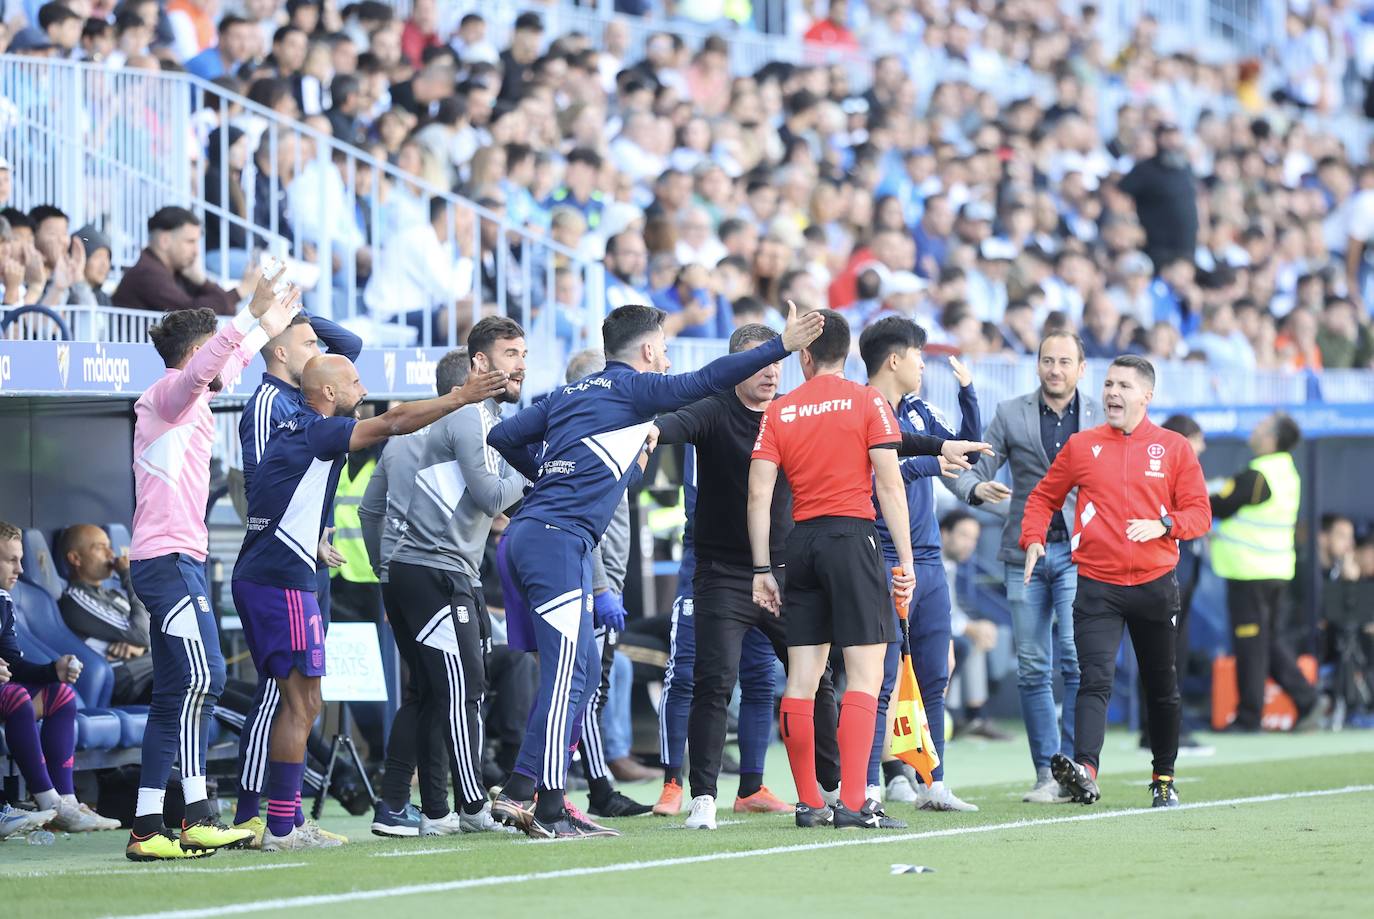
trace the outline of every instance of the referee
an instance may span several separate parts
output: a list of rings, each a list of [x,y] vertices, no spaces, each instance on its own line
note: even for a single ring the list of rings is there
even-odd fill
[[[782,597],[773,569],[771,505],[779,473],[786,475],[793,492],[793,517],[797,524],[786,540],[788,679],[781,710],[781,728],[800,801],[795,818],[797,825],[848,828],[906,827],[899,821],[885,821],[878,802],[866,798],[866,776],[887,644],[897,638],[885,568],[874,523],[873,492],[890,529],[900,568],[893,573],[892,589],[903,601],[911,598],[914,582],[908,511],[898,457],[902,437],[888,403],[876,389],[844,379],[842,370],[850,349],[850,327],[837,312],[822,310],[825,321],[821,335],[800,353],[805,383],[787,396],[773,401],[764,415],[754,449],[748,485],[747,521],[754,566],[753,601],[777,615],[782,612]],[[831,809],[821,799],[815,771],[815,696],[832,644],[842,647],[849,687],[841,702],[838,732],[841,768],[840,801]]]
[[[693,587],[695,653],[694,682],[687,725],[689,778],[693,798],[687,828],[715,830],[717,785],[726,733],[727,708],[737,680],[741,682],[741,767],[736,812],[793,812],[763,785],[764,755],[773,706],[772,653],[762,662],[749,638],[752,630],[760,630],[784,664],[788,660],[784,623],[753,602],[748,537],[745,515],[750,458],[764,412],[777,392],[781,363],[773,363],[730,390],[656,419],[659,445],[688,443],[696,449],[697,493],[690,534],[696,558]],[[817,774],[826,789],[836,789],[840,780],[835,695],[828,672],[819,679],[816,697]],[[770,532],[773,552],[779,555],[791,525],[791,492],[784,478],[772,495]],[[735,330],[729,341],[730,354],[753,349],[777,337],[777,331],[760,324],[747,324]],[[751,710],[764,707],[762,737],[757,739]]]
[[[1075,762],[1058,752],[1051,760],[1052,776],[1081,804],[1091,804],[1100,797],[1096,779],[1106,723],[1106,712],[1123,625],[1129,630],[1146,692],[1154,773],[1151,788],[1153,807],[1178,806],[1173,774],[1179,739],[1180,707],[1175,661],[1180,593],[1175,571],[1179,560],[1178,541],[1197,538],[1210,530],[1212,515],[1201,466],[1186,437],[1152,424],[1145,413],[1154,391],[1155,371],[1149,360],[1127,354],[1113,360],[1103,385],[1103,408],[1107,423],[1072,435],[1027,500],[1019,544],[1026,552],[1024,575],[1026,582],[1045,553],[1044,540],[1052,518],[1072,488],[1078,488],[1077,512],[1070,543],[1079,575],[1073,610],[1081,679],[1075,707]]]

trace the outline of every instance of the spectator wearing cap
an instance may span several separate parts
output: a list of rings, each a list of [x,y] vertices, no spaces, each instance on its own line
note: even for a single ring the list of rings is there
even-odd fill
[[[604,204],[603,194],[596,188],[602,168],[602,157],[595,151],[586,147],[573,148],[567,157],[562,184],[543,202],[543,207],[547,212],[558,206],[570,206],[581,212],[586,221],[589,230],[595,232],[600,225]]]
[[[918,324],[928,332],[938,326],[933,303],[927,295],[929,282],[910,271],[896,271],[888,274],[883,280],[880,292],[881,308],[869,315],[863,324],[864,328],[890,316],[897,316]]]
[[[934,194],[925,200],[923,213],[913,232],[916,248],[916,274],[928,280],[937,279],[948,258],[951,236],[954,226],[954,212],[947,196],[943,194]]]
[[[60,57],[71,58],[80,42],[83,23],[83,19],[63,3],[54,0],[39,7],[37,20],[38,26],[56,48]]]
[[[43,30],[33,26],[29,26],[19,30],[10,41],[8,49],[9,53],[31,57],[52,57],[57,55],[58,51],[57,47]]]
[[[663,325],[665,336],[670,339],[675,337],[719,339],[728,339],[734,327],[730,304],[712,289],[712,281],[709,271],[701,264],[688,264],[679,270],[673,284],[653,294],[652,304],[668,314]]]
[[[544,31],[543,22],[537,13],[525,12],[516,18],[510,47],[501,53],[499,59],[502,72],[502,83],[499,97],[501,101],[514,102],[523,97],[526,85],[534,78],[533,66],[540,53]]]
[[[226,75],[235,75],[241,65],[252,59],[256,43],[255,29],[249,21],[239,16],[229,15],[222,18],[217,26],[217,44],[189,59],[185,65],[187,71],[206,80],[213,80]]]
[[[89,224],[76,231],[74,235],[81,243],[85,252],[85,260],[83,282],[90,289],[91,297],[95,304],[102,306],[113,306],[113,300],[104,287],[110,273],[112,258],[112,247],[109,237],[95,226]]]
[[[1147,327],[1154,322],[1154,298],[1151,292],[1151,286],[1154,268],[1152,261],[1143,251],[1132,251],[1118,259],[1115,266],[1117,282],[1108,289],[1119,316],[1132,318],[1140,327]]]
[[[1191,260],[1196,250],[1199,224],[1196,181],[1186,155],[1185,140],[1177,125],[1165,121],[1155,129],[1156,153],[1138,164],[1120,182],[1120,189],[1134,200],[1137,213],[1146,235],[1146,251],[1156,265],[1161,265],[1171,258],[1186,257]]]

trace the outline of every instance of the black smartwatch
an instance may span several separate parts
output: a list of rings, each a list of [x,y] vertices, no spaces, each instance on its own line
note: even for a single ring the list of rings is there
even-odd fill
[[[1171,533],[1174,526],[1174,522],[1172,517],[1166,514],[1159,519],[1165,530],[1165,536],[1169,536]]]

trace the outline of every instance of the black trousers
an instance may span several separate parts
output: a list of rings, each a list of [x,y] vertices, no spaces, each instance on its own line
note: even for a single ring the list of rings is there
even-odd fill
[[[1177,620],[1175,646],[1175,662],[1176,680],[1179,686],[1181,700],[1182,685],[1186,673],[1189,650],[1187,627],[1190,616],[1191,603],[1196,587],[1196,578],[1185,586],[1180,577],[1180,602]],[[1139,680],[1140,689],[1139,708],[1139,722],[1142,737],[1149,738],[1149,710],[1143,675]]]
[[[716,795],[727,725],[727,709],[738,675],[744,637],[756,625],[767,637],[785,667],[788,661],[785,621],[752,603],[752,569],[698,559],[694,578],[696,659],[694,669],[694,688],[688,723],[689,778],[692,796]],[[831,671],[827,668],[817,692],[815,703],[815,736],[817,776],[821,786],[828,789],[839,787],[838,710]],[[785,587],[782,569],[774,570],[780,587]]]
[[[411,668],[418,673],[418,715],[417,756],[421,774],[422,810],[433,820],[449,814],[443,769],[435,770],[435,747],[447,750],[455,791],[465,805],[476,805],[486,800],[486,790],[481,778],[481,755],[485,744],[482,704],[486,688],[485,649],[491,633],[478,587],[459,574],[435,568],[391,561],[386,592],[387,606],[394,619],[404,619],[408,633],[413,636]]]
[[[425,742],[425,762],[420,761],[420,710],[421,702],[419,657],[414,633],[407,619],[394,604],[399,597],[391,591],[389,583],[383,589],[389,611],[388,617],[406,676],[402,689],[401,703],[394,717],[387,745],[380,794],[389,808],[397,810],[409,800],[412,778],[419,770],[421,805],[427,814],[438,812],[447,808],[447,754],[443,744]]]
[[[1075,711],[1075,759],[1097,770],[1105,734],[1107,709],[1115,674],[1115,659],[1121,643],[1123,626],[1129,630],[1145,690],[1149,716],[1149,736],[1155,773],[1172,775],[1177,755],[1180,723],[1180,702],[1175,665],[1177,619],[1180,607],[1179,588],[1174,572],[1136,586],[1118,586],[1080,575],[1074,605],[1074,631],[1081,675]]]
[[[1227,580],[1227,604],[1234,648],[1239,702],[1235,723],[1243,729],[1260,729],[1266,679],[1271,676],[1295,703],[1300,717],[1308,713],[1317,701],[1316,691],[1299,670],[1295,654],[1282,635],[1280,620],[1283,598],[1291,582],[1280,580],[1259,580],[1249,581]]]

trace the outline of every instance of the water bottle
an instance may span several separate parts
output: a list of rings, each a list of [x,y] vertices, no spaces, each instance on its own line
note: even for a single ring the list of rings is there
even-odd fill
[[[30,831],[27,835],[27,842],[29,845],[42,846],[53,845],[55,841],[55,837],[52,832],[42,829]]]

